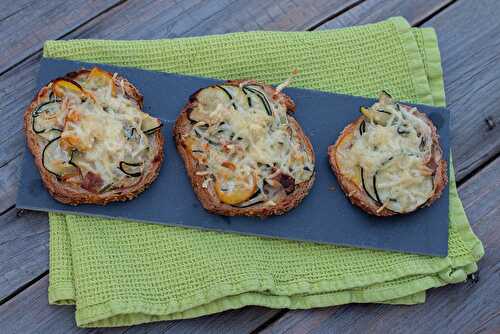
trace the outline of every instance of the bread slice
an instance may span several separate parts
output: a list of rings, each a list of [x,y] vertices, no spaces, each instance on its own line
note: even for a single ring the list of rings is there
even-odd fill
[[[263,217],[282,214],[297,206],[308,193],[314,181],[314,152],[310,142],[295,119],[291,116],[295,109],[294,101],[278,89],[250,80],[231,81],[201,89],[193,94],[177,119],[173,131],[177,149],[184,161],[186,169],[194,190],[203,207],[210,212],[221,215],[232,216],[238,215]]]
[[[91,70],[83,69],[53,80],[41,88],[24,113],[24,126],[28,146],[33,155],[44,185],[52,196],[62,203],[76,205],[85,203],[105,205],[110,202],[128,200],[134,198],[147,188],[157,178],[164,156],[163,149],[164,137],[161,131],[161,121],[142,112],[143,98],[138,89],[123,77],[105,71],[96,67]]]
[[[351,202],[370,214],[378,216],[389,216],[408,213],[429,205],[439,198],[447,182],[446,162],[442,157],[442,153],[436,128],[428,117],[414,108],[394,102],[388,93],[381,92],[380,101],[369,108],[361,107],[362,115],[344,129],[334,145],[330,146],[328,152],[330,165],[342,189]]]

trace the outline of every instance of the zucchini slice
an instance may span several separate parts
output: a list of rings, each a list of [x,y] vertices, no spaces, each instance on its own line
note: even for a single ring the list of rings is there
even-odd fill
[[[220,89],[227,95],[230,100],[234,99],[233,98],[233,96],[229,93],[227,89],[226,90],[223,86],[217,85],[215,86]]]
[[[434,190],[433,176],[422,173],[418,167],[412,167],[406,164],[398,164],[398,160],[412,160],[411,156],[402,156],[387,162],[374,174],[374,188],[380,203],[390,210],[399,213],[405,213],[413,211],[425,204],[432,195]],[[408,184],[397,178],[405,173],[409,173],[410,177],[416,181]]]
[[[228,96],[231,101],[231,103],[232,107],[236,110],[238,110],[238,108],[234,101],[233,102],[233,97],[226,88],[222,87],[224,86],[216,85],[216,87],[220,89]]]
[[[381,108],[376,109],[367,107],[361,106],[359,111],[364,115],[365,119],[369,121],[379,125],[386,126],[389,120],[392,116],[392,113]]]
[[[272,109],[266,94],[259,90],[248,85],[247,86],[243,86],[242,89],[244,92],[245,90],[248,97],[248,93],[251,93],[258,97],[258,98],[262,103],[266,112],[269,116],[272,116]]]
[[[374,187],[375,181],[375,175],[370,176],[368,172],[367,172],[361,167],[360,166],[361,172],[361,179],[363,188],[367,195],[375,202],[380,204],[380,199],[379,199]]]
[[[153,133],[160,129],[163,125],[163,124],[160,119],[153,117],[149,115],[145,115],[147,116],[143,119],[141,126],[141,130],[142,130],[144,134],[148,135]]]
[[[379,103],[383,105],[393,104],[393,99],[392,97],[387,91],[383,90],[379,93]]]
[[[359,127],[359,134],[362,136],[366,131],[366,124],[364,119],[360,124]]]
[[[210,124],[215,120],[208,114],[214,110],[220,105],[226,106],[230,106],[233,102],[227,93],[229,93],[227,89],[222,89],[217,86],[211,86],[200,90],[193,98],[197,99],[197,103],[188,111],[188,117],[191,122],[204,122]]]
[[[136,137],[138,133],[136,128],[134,127],[126,126],[122,129],[124,130],[124,134],[127,140],[131,140],[135,138],[137,138]]]
[[[59,144],[61,136],[60,136],[48,142],[42,152],[42,163],[45,169],[57,177],[60,178],[65,175],[77,173],[78,169],[72,161],[72,157],[73,153],[70,153],[62,149]]]
[[[34,133],[39,134],[53,130],[61,132],[62,130],[57,127],[58,116],[57,114],[61,111],[59,102],[61,100],[52,100],[41,103],[32,113],[32,129]]]
[[[142,163],[131,163],[123,161],[120,161],[119,166],[118,168],[125,174],[131,177],[138,177],[142,175],[142,173],[138,167],[142,166],[144,164]]]

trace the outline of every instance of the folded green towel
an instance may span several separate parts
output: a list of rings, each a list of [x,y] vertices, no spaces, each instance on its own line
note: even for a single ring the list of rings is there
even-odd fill
[[[476,262],[484,253],[481,243],[472,232],[458,196],[452,171],[450,190],[449,256],[445,258],[268,239],[263,238],[70,215],[50,214],[50,276],[49,301],[53,304],[76,304],[76,321],[79,326],[85,327],[129,325],[153,321],[194,317],[250,305],[259,305],[276,308],[307,308],[352,303],[368,303],[414,304],[424,302],[426,289],[464,281],[467,275],[477,269]],[[394,18],[377,24],[337,30],[312,32],[255,32],[203,37],[148,41],[112,41],[94,40],[48,41],[44,48],[44,56],[227,79],[252,78],[271,83],[280,83],[297,67],[301,73],[293,82],[293,86],[357,95],[374,96],[382,89],[386,89],[398,99],[441,106],[445,104],[442,73],[436,37],[432,29],[413,29],[403,18]],[[336,224],[333,217],[324,224]]]

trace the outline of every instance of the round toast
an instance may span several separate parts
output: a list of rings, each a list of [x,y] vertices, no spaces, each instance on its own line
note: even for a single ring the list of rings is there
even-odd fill
[[[60,202],[71,205],[86,204],[97,204],[104,205],[110,202],[131,200],[145,190],[157,178],[164,156],[163,146],[164,137],[160,129],[162,125],[160,120],[142,112],[143,98],[138,89],[124,78],[95,67],[91,70],[83,69],[53,80],[40,89],[26,110],[24,116],[24,126],[28,146],[32,154],[44,185],[52,196]]]
[[[201,89],[192,95],[176,120],[173,133],[178,151],[184,161],[187,173],[190,179],[195,193],[206,210],[212,213],[229,216],[241,215],[263,217],[282,214],[296,207],[308,193],[314,181],[314,153],[311,143],[291,114],[295,111],[295,106],[291,98],[273,87],[250,80],[237,80]],[[298,147],[295,151],[299,160],[304,159],[303,164],[283,162],[288,156],[280,160],[273,154],[280,151],[275,147],[277,140],[270,140],[271,135],[289,133],[289,141]],[[255,153],[262,150],[270,153],[262,156]],[[271,124],[280,117],[279,127]],[[211,135],[205,139],[205,134],[215,131],[216,135]],[[236,153],[246,146],[244,153]],[[250,169],[242,171],[248,165]],[[240,122],[239,117],[245,120]],[[263,142],[269,143],[263,146]]]
[[[369,214],[380,216],[389,216],[409,213],[431,204],[438,199],[447,183],[447,163],[443,159],[437,131],[431,120],[423,113],[409,106],[392,102],[392,97],[383,91],[380,101],[370,108],[361,108],[363,115],[345,127],[334,145],[330,146],[328,150],[329,161],[342,189],[351,202]],[[372,136],[364,139],[367,143],[365,157],[356,158],[363,137],[369,135],[371,130]],[[412,139],[421,141],[418,146],[407,145]],[[371,170],[376,172],[366,172],[366,168],[371,162],[375,165]],[[385,117],[387,124],[377,124],[377,120],[383,121]],[[382,138],[392,133],[396,135],[392,137]],[[407,136],[402,139],[398,136]],[[412,122],[417,125],[412,127]],[[373,156],[373,160],[368,159]]]

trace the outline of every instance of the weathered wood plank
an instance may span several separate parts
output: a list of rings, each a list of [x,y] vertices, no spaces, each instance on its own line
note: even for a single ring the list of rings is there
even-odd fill
[[[485,257],[479,262],[480,280],[476,283],[469,282],[430,290],[425,304],[410,306],[397,306],[368,304],[364,305],[351,305],[313,310],[290,311],[261,333],[330,333],[334,332],[373,333],[399,333],[403,332],[418,333],[500,333],[500,283],[500,208],[499,204],[500,192],[500,159],[496,159],[458,189],[475,232],[483,242],[485,249]]]
[[[1,169],[0,186],[0,214],[1,214],[11,208],[12,198],[12,194],[15,194],[16,189],[15,185],[16,185],[19,179],[19,167],[20,159],[14,159],[8,163]],[[11,181],[14,180],[14,182]]]
[[[0,324],[2,324],[2,332],[7,334],[20,333],[102,333],[102,330],[88,330],[75,327],[74,306],[49,306],[47,298],[48,275],[34,284],[28,289],[22,292],[15,298],[0,306]],[[118,333],[123,332],[123,330],[115,329],[106,333]]]
[[[284,30],[300,29],[314,22],[317,14],[325,15],[331,9],[341,9],[353,2],[349,0],[325,1],[317,1],[314,5],[314,10],[309,12],[301,10],[301,6],[289,1],[279,1],[272,4],[262,1],[253,6],[244,1],[234,2],[230,1],[203,3],[199,0],[179,3],[167,2],[129,2],[114,8],[105,14],[69,34],[66,38],[159,38],[219,32],[216,24],[204,28],[200,30],[195,26],[206,20],[222,20],[237,12],[251,12],[254,17],[270,17],[268,22],[250,20],[244,29],[258,29],[273,24]],[[0,178],[3,187],[0,193],[3,207],[8,208],[14,204],[17,177],[15,171],[21,160],[20,153],[24,148],[24,141],[21,122],[23,110],[33,96],[40,54],[37,53],[3,75],[0,85],[0,156]],[[4,291],[13,291],[26,282],[38,275],[38,271],[32,275],[19,275],[19,281],[12,284],[5,282]],[[256,327],[258,321],[264,321],[275,314],[276,310],[264,310],[254,314]],[[225,32],[239,30],[242,22],[232,21],[234,23],[225,23]],[[46,215],[32,218],[31,224],[47,224],[42,222]],[[246,319],[252,311],[250,307],[244,311],[233,311],[238,314],[242,313]],[[48,266],[46,258],[40,258],[40,267],[46,270]],[[229,322],[228,318],[243,319],[233,315],[221,318],[223,322]],[[0,217],[0,224],[8,219],[5,215]],[[182,323],[174,326],[186,326]],[[18,260],[22,261],[22,253]],[[1,244],[0,251],[4,251]],[[4,268],[0,268],[1,275]],[[206,323],[214,321],[210,319]]]
[[[3,6],[8,5],[6,12],[9,12],[0,21],[0,48],[2,51],[2,56],[0,59],[0,74],[4,71],[30,55],[41,49],[45,40],[57,38],[69,32],[113,6],[120,2],[119,0],[87,1],[71,0],[73,1],[60,0],[55,1],[22,1],[18,4],[14,1],[5,1]]]
[[[48,277],[46,276],[0,307],[0,323],[2,327],[2,333],[16,333],[103,333],[103,329],[84,329],[76,327],[74,316],[74,306],[56,306],[48,305],[47,295],[48,283]],[[132,327],[107,328],[104,333],[125,333],[129,334],[140,333],[197,333],[204,334],[215,333],[249,333],[278,311],[264,308],[248,307],[239,310],[229,311],[209,316],[179,321],[161,322]]]
[[[415,25],[456,0],[439,0],[426,2],[425,4],[418,0],[408,0],[404,1],[398,0],[386,0],[382,1],[376,0],[366,0],[350,10],[318,27],[318,29],[332,29],[378,22],[386,18],[396,16],[403,16],[413,25]]]
[[[500,79],[492,69],[500,67],[500,44],[495,42],[500,32],[500,21],[498,17],[500,6],[496,0],[486,0],[484,1],[460,1],[454,4],[424,24],[435,28],[438,34],[442,58],[448,106],[452,112],[451,137],[456,168],[459,179],[468,174],[488,160],[500,153],[500,108],[495,107],[500,97]],[[497,124],[491,130],[486,121],[487,117]]]
[[[357,2],[357,0],[343,0],[327,1],[307,0],[298,2],[290,0],[270,1],[260,1],[228,0],[208,2],[203,2],[199,0],[189,2],[182,6],[161,6],[157,3],[133,2],[127,3],[94,20],[91,25],[84,27],[71,35],[71,38],[86,36],[97,38],[137,39],[144,38],[168,38],[184,36],[192,36],[254,30],[304,30],[330,16],[345,9]],[[134,21],[125,23],[120,20],[113,19],[109,20],[108,17],[119,17],[122,13],[126,16],[134,12]]]
[[[17,1],[4,1],[0,2],[0,21],[4,20],[18,12],[23,10],[33,2],[35,0],[19,0]]]
[[[49,237],[47,215],[42,213],[34,212],[27,212],[17,218],[15,210],[11,210],[2,216],[0,223],[0,302],[6,297],[11,294],[13,290],[28,283],[36,277],[47,271],[48,267],[48,243]]]

